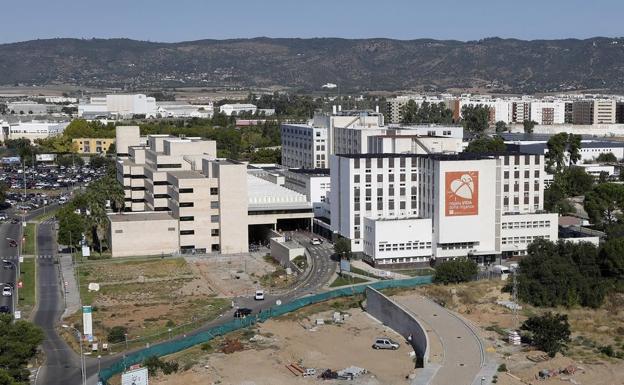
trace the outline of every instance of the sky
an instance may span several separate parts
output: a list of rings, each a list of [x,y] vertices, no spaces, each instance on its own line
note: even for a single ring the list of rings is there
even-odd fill
[[[59,37],[90,38],[126,38],[164,42],[173,42],[206,39],[242,38],[263,36],[274,37],[327,37],[360,38],[382,37],[408,40],[420,38],[449,39],[466,41],[496,36],[524,39],[588,38],[597,36],[624,37],[624,1],[618,0],[377,0],[232,0],[52,0],[20,0],[7,2],[1,6],[0,43]]]

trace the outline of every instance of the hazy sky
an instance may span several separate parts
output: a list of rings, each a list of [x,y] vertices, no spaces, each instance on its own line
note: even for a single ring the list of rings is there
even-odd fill
[[[306,0],[218,0],[16,0],[4,2],[0,8],[0,39],[2,43],[53,37],[99,38],[124,37],[135,39],[167,42],[193,40],[265,36],[274,37],[338,37],[351,38],[384,37],[402,39],[425,38],[471,40],[494,36],[528,39],[583,38],[598,36],[624,36],[624,1],[620,0],[403,0]]]

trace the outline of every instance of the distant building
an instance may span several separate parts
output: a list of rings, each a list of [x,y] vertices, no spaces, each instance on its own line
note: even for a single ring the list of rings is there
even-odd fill
[[[71,141],[79,154],[106,154],[111,146],[115,143],[115,138],[76,138]]]
[[[530,105],[530,120],[542,125],[546,125],[561,124],[565,123],[565,103],[562,101],[533,101]]]
[[[131,118],[136,115],[143,116],[147,118],[152,118],[156,117],[157,110],[155,98],[147,96],[143,94],[114,94],[101,97],[91,97],[88,102],[81,101],[78,106],[78,116],[85,118]]]
[[[11,139],[27,139],[31,141],[38,139],[43,139],[62,134],[64,130],[69,124],[69,122],[52,122],[33,121],[29,122],[22,122],[14,123],[0,122],[0,126],[2,129],[2,137],[4,141]]]
[[[60,113],[62,106],[57,105],[53,104],[42,104],[34,102],[24,101],[19,101],[17,102],[11,102],[7,103],[7,110],[9,114],[20,115],[48,115],[56,113]]]
[[[186,117],[193,118],[193,117],[200,118],[209,118],[213,117],[214,107],[212,103],[204,105],[195,105],[184,102],[156,102],[157,108],[156,117],[171,118],[182,118]]]
[[[253,114],[257,112],[257,106],[252,104],[224,104],[219,107],[219,111],[227,116],[238,115],[245,113]]]

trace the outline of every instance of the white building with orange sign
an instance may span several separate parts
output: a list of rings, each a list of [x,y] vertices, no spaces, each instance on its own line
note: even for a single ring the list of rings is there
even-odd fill
[[[538,238],[557,240],[557,214],[543,213],[544,157],[540,155],[515,154],[487,155],[461,153],[452,155],[434,154],[429,155],[409,154],[355,154],[332,156],[330,160],[332,190],[330,196],[332,230],[335,234],[350,239],[353,252],[362,253],[364,259],[375,265],[418,265],[429,264],[431,260],[469,256],[482,263],[492,262],[501,257],[524,254],[529,243]]]

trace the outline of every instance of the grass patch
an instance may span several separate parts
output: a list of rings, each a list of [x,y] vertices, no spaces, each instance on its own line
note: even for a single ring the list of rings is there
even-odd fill
[[[382,278],[365,270],[355,267],[351,266],[350,269],[351,272],[356,274],[372,278],[377,279]]]
[[[19,291],[19,308],[29,312],[34,306],[36,302],[36,295],[35,291],[36,281],[36,276],[35,271],[36,267],[35,258],[24,258],[24,262],[20,266],[21,281],[23,282],[23,287]]]
[[[24,236],[25,240],[23,246],[22,254],[29,255],[36,255],[36,224],[32,223],[28,223],[24,229]]]
[[[303,271],[304,270],[307,268],[307,260],[305,256],[306,255],[300,255],[293,259],[292,262]]]
[[[353,277],[345,275],[341,276],[338,276],[330,285],[330,287],[337,287],[355,284],[367,282],[369,282],[368,280],[357,277]]]
[[[365,298],[363,294],[358,294],[350,296],[337,298],[322,302],[306,306],[300,309],[276,318],[278,320],[299,320],[308,318],[313,315],[328,311],[347,311],[347,310],[360,307]]]

